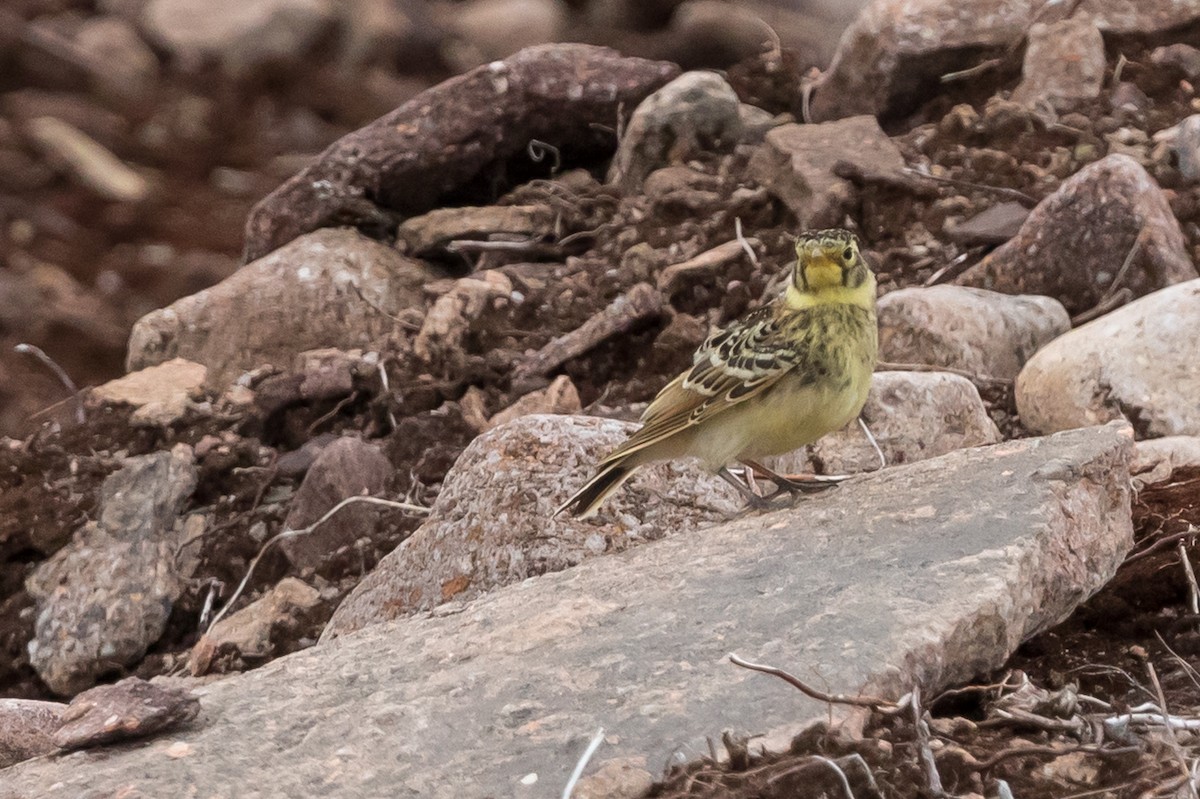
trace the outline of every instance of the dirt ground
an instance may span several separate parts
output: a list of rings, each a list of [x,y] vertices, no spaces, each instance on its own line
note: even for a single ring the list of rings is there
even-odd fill
[[[566,182],[550,171],[522,185],[496,187],[495,202],[542,205],[552,207],[574,244],[509,257],[495,251],[455,267],[502,269],[528,300],[496,311],[474,328],[461,350],[432,365],[417,360],[402,335],[384,358],[391,386],[406,386],[402,396],[366,380],[348,397],[312,403],[289,398],[229,419],[209,415],[157,430],[131,426],[128,409],[90,404],[80,424],[61,386],[41,365],[6,354],[0,364],[6,390],[5,429],[13,437],[0,441],[0,697],[47,697],[27,660],[34,613],[23,579],[93,513],[99,484],[125,457],[216,438],[225,446],[204,448],[194,506],[208,509],[217,532],[206,537],[197,578],[175,606],[167,632],[135,672],[144,677],[177,671],[199,636],[201,614],[214,586],[235,586],[261,545],[255,529],[277,532],[300,477],[279,467],[279,458],[319,435],[357,429],[379,440],[399,474],[396,493],[429,503],[454,460],[476,433],[458,405],[469,386],[483,391],[488,413],[500,410],[537,385],[512,385],[511,366],[518,357],[579,326],[626,290],[664,267],[733,239],[735,220],[762,243],[759,265],[740,260],[722,273],[693,279],[673,294],[670,311],[571,360],[563,367],[590,413],[619,414],[648,399],[685,364],[710,325],[725,323],[752,309],[788,258],[795,225],[788,211],[746,176],[747,149],[693,161],[694,183],[662,197],[624,196],[603,184],[604,163],[563,164],[586,173]],[[146,146],[132,138],[128,124],[81,97],[0,80],[5,112],[17,119],[21,102],[112,120],[107,143],[124,157],[155,165],[166,179],[163,205],[129,211],[100,204],[61,179],[5,186],[0,205],[7,254],[57,266],[83,287],[119,278],[120,293],[82,292],[83,313],[50,316],[40,341],[82,385],[120,374],[127,328],[144,312],[217,281],[236,270],[243,222],[252,204],[300,165],[279,153],[317,150],[443,74],[420,76],[381,98],[347,107],[325,73],[316,67],[304,80],[229,90],[170,81],[147,115],[176,112],[184,97],[204,96],[214,117],[231,122],[187,147],[187,160],[172,158],[182,139]],[[1176,740],[1096,741],[1093,721],[1158,698],[1148,671],[1152,665],[1169,709],[1183,717],[1198,713],[1200,688],[1192,663],[1200,653],[1200,619],[1192,609],[1177,543],[1194,559],[1195,539],[1183,535],[1189,523],[1200,525],[1200,473],[1139,494],[1134,514],[1139,547],[1115,580],[1062,625],[1025,644],[1000,675],[979,675],[983,686],[926,702],[935,720],[928,742],[949,792],[995,794],[998,779],[1021,797],[1154,796],[1179,776],[1175,752],[1198,753],[1196,733],[1180,732]],[[984,256],[987,247],[955,245],[943,232],[947,220],[968,217],[1018,193],[1037,202],[1082,166],[1124,146],[1149,146],[1149,136],[1196,111],[1196,97],[1179,76],[1148,64],[1145,48],[1110,52],[1109,80],[1120,58],[1122,78],[1148,99],[1139,110],[1115,108],[1107,95],[1051,125],[994,96],[1019,78],[1020,52],[973,80],[950,84],[909,118],[885,120],[910,162],[928,159],[948,180],[858,178],[860,202],[850,215],[878,272],[882,291],[946,281]],[[786,757],[762,758],[733,745],[735,768],[700,762],[669,776],[654,796],[784,797],[820,783],[810,768],[814,754],[836,760],[857,753],[883,796],[933,796],[911,715],[874,715],[861,742],[815,734]],[[357,560],[316,578],[325,604],[289,634],[276,655],[312,644],[335,605],[377,561],[416,527],[414,521],[395,514]],[[796,112],[805,58],[785,52],[789,70],[767,76],[760,58],[739,63],[728,74],[742,98],[774,112]],[[1193,256],[1200,256],[1200,186],[1185,186],[1168,161],[1148,167],[1169,195]],[[993,417],[1007,437],[1027,436],[1016,413],[1010,384],[979,384]],[[996,714],[1002,696],[1032,694],[1017,672],[1054,699],[1040,698],[1038,720],[1015,723]],[[267,556],[240,601],[249,602],[287,572],[282,555]],[[161,269],[164,241],[187,268]],[[9,350],[23,332],[0,324],[2,350]],[[17,223],[31,214],[40,233],[28,242]],[[1059,711],[1064,692],[1096,698]],[[963,125],[966,104],[982,122],[977,130]]]

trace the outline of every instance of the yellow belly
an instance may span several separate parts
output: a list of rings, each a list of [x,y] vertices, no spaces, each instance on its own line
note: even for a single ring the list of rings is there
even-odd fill
[[[683,448],[687,454],[697,455],[714,468],[742,458],[754,459],[788,452],[814,442],[828,433],[841,429],[856,418],[865,402],[872,374],[864,369],[853,375],[846,386],[801,386],[798,381],[783,380],[764,395],[743,405],[735,406],[715,417],[695,431]]]

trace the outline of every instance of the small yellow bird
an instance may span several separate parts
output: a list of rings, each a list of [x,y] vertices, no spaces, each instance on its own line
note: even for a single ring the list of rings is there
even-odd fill
[[[782,490],[799,488],[756,464],[753,459],[790,452],[854,421],[865,403],[877,359],[876,282],[855,235],[841,228],[803,233],[796,242],[797,260],[786,290],[777,300],[710,336],[694,355],[693,366],[665,386],[642,414],[642,427],[600,463],[596,474],[557,510],[587,518],[640,467],[649,463],[688,456],[698,457],[752,501],[762,500],[728,471],[725,465],[737,459],[761,470]]]

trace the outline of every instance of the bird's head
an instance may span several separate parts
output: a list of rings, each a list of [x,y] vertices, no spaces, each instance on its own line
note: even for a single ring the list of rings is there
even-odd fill
[[[798,237],[796,243],[797,258],[788,292],[789,305],[802,307],[826,303],[874,304],[875,286],[874,276],[861,252],[860,242],[854,234],[844,229],[830,229],[805,232]]]

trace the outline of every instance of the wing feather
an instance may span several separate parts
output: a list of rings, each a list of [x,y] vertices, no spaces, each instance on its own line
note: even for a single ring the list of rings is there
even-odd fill
[[[804,359],[809,337],[805,334],[810,325],[808,311],[792,311],[782,314],[776,308],[766,307],[711,335],[695,354],[692,367],[678,376],[662,389],[642,415],[643,427],[604,460],[601,465],[611,463],[668,438],[748,400],[767,390]]]

